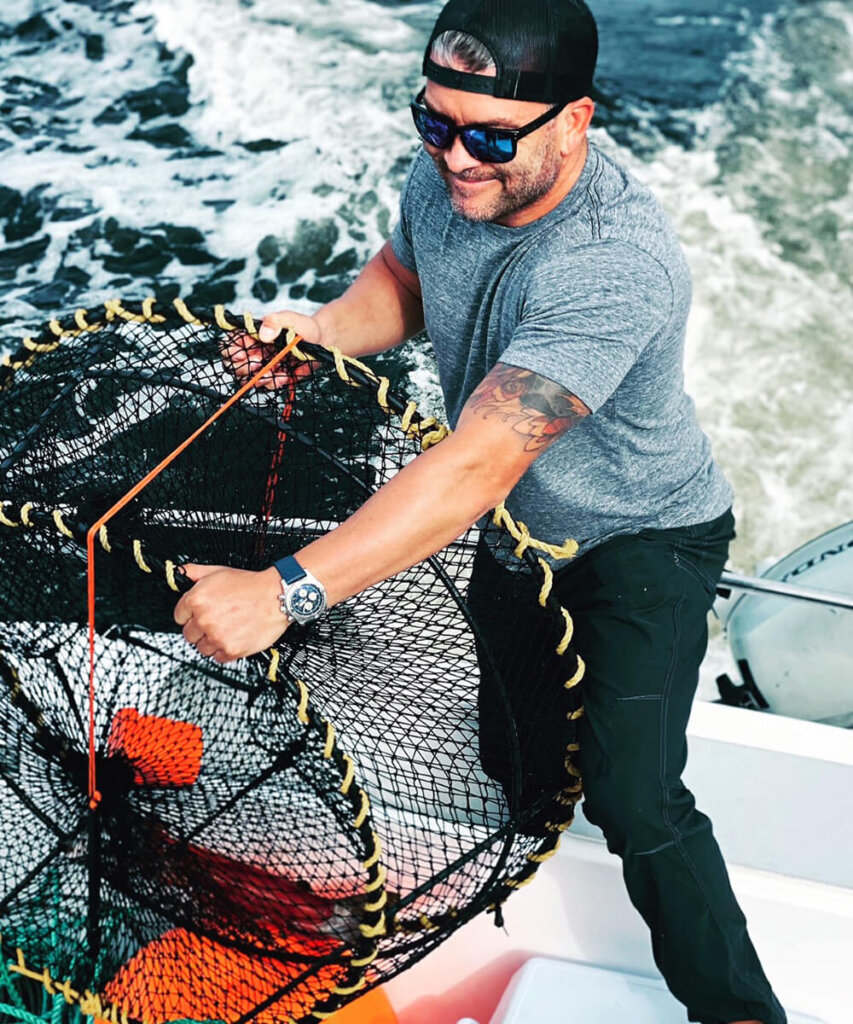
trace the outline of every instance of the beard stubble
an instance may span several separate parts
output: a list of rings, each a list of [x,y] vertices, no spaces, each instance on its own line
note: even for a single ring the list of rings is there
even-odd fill
[[[544,144],[537,153],[530,155],[525,163],[520,163],[518,158],[505,165],[485,165],[455,174],[448,170],[442,150],[430,154],[445,185],[454,213],[468,220],[482,222],[493,222],[521,210],[543,197],[556,183],[562,167],[561,156],[551,147]],[[453,189],[454,180],[469,181],[495,181],[499,189],[482,196],[465,197]]]

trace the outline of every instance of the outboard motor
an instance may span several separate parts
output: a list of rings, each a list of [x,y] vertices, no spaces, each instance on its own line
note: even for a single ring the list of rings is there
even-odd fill
[[[853,611],[844,607],[764,593],[742,593],[731,605],[725,624],[732,653],[741,675],[741,681],[734,682],[726,675],[717,680],[723,703],[768,710],[779,715],[853,728]],[[813,539],[763,571],[761,579],[853,596],[853,521]]]

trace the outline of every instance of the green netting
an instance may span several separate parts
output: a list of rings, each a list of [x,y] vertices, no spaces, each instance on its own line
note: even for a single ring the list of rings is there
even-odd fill
[[[126,309],[114,302],[100,318],[53,322],[0,369],[0,549],[5,577],[0,599],[0,807],[4,841],[0,902],[3,955],[12,972],[2,1001],[14,1007],[20,984],[50,989],[43,1005],[18,1005],[18,1015],[80,1012],[130,1020],[314,1021],[411,965],[474,915],[502,904],[555,848],[580,792],[572,757],[582,667],[567,642],[567,621],[544,587],[547,571],[521,529],[483,522],[440,553],[337,607],[310,628],[291,627],[275,651],[222,667],[184,643],[172,617],[184,561],[262,568],[340,523],[442,432],[363,366],[300,342],[298,352],[313,368],[295,381],[292,395],[255,387],[108,524],[97,545],[95,759],[101,801],[93,810],[88,800],[88,664],[85,533],[98,517],[235,392],[238,384],[220,356],[223,346],[255,322],[220,310],[210,322],[185,310]]]

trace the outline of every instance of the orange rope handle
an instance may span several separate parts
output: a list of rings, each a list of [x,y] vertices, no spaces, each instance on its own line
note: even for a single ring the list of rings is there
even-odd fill
[[[302,338],[294,332],[288,331],[286,346],[254,375],[233,395],[228,399],[197,429],[137,483],[88,529],[86,539],[87,563],[88,631],[89,653],[89,755],[88,790],[90,806],[93,810],[97,808],[101,798],[97,788],[95,764],[96,745],[95,738],[95,572],[94,550],[95,539],[103,527],[230,408],[265,376],[277,367]]]

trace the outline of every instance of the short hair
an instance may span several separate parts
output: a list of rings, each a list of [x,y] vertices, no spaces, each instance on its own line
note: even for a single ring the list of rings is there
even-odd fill
[[[489,49],[472,35],[460,31],[452,30],[443,32],[433,40],[430,55],[436,63],[448,65],[460,65],[469,72],[477,73],[497,68]]]

